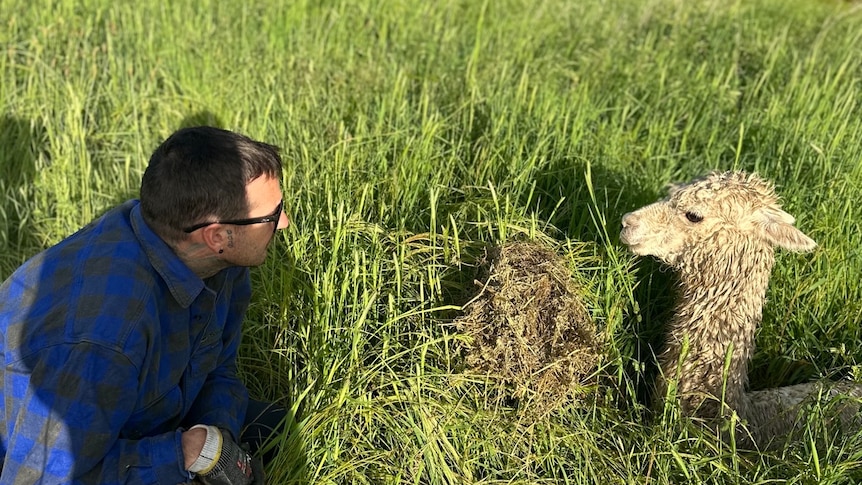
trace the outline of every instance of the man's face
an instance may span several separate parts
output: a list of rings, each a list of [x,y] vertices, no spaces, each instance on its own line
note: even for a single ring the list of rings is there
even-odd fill
[[[249,267],[261,265],[265,260],[268,247],[272,241],[276,230],[288,228],[289,221],[283,209],[279,209],[283,200],[279,180],[265,176],[261,176],[248,183],[246,187],[246,195],[249,205],[249,213],[248,218],[257,218],[271,216],[278,209],[277,222],[268,222],[248,225],[226,226],[227,245],[223,258],[232,265]]]

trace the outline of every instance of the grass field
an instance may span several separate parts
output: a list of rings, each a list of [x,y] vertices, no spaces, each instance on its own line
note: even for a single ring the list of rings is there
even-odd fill
[[[848,484],[862,482],[862,432],[823,448],[814,447],[824,422],[813,415],[807,439],[770,454],[736,450],[683,420],[673,409],[651,415],[645,398],[656,370],[652,352],[668,310],[669,277],[653,261],[636,261],[618,242],[621,215],[662,196],[664,185],[715,170],[747,169],[774,181],[797,225],[821,245],[812,255],[779,254],[750,377],[754,388],[791,384],[819,376],[862,376],[862,234],[859,223],[862,188],[862,8],[858,3],[826,0],[618,0],[457,0],[196,2],[30,1],[0,0],[0,250],[0,279],[37,251],[62,239],[116,203],[136,196],[141,173],[153,148],[180,125],[213,124],[282,146],[286,165],[283,193],[293,224],[272,249],[268,263],[253,272],[256,293],[248,318],[240,364],[253,396],[291,404],[297,419],[278,459],[267,467],[273,483],[433,484],[492,483],[800,483]],[[451,324],[474,285],[478,262],[487,247],[522,239],[541,241],[562,254],[587,293],[591,313],[607,338],[599,386],[539,419],[529,414],[529,398],[511,399],[499,378],[472,374],[463,366],[463,339]]]

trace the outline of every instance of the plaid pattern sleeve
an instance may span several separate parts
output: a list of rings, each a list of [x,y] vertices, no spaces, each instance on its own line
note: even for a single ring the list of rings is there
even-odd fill
[[[91,483],[108,484],[131,483],[181,483],[189,478],[180,465],[181,452],[179,431],[138,440],[118,440],[118,433],[134,407],[135,394],[130,392],[126,384],[135,378],[137,371],[123,355],[113,350],[87,343],[52,346],[11,368],[6,368],[4,398],[20,406],[14,422],[7,423],[12,433],[2,474],[2,483]]]
[[[0,460],[0,483],[173,484],[188,482],[180,441],[185,422],[205,418],[234,431],[243,418],[248,395],[236,375],[235,359],[241,323],[250,295],[249,271],[244,268],[230,268],[205,281],[198,278],[142,221],[138,201],[130,201],[101,217],[77,233],[25,263],[0,288]]]

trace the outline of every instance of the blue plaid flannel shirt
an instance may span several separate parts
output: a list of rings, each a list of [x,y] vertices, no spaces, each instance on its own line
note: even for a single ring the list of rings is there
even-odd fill
[[[3,461],[0,483],[26,483],[175,484],[188,481],[180,441],[182,429],[200,423],[220,426],[238,436],[249,398],[245,387],[236,376],[236,355],[241,333],[241,323],[250,298],[250,281],[248,268],[229,268],[204,281],[197,277],[143,221],[138,200],[117,207],[68,238],[29,260],[0,286],[0,337],[2,398],[0,402],[0,455]]]

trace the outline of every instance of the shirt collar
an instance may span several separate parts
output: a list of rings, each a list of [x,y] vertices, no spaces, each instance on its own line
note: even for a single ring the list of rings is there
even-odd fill
[[[151,264],[163,279],[178,303],[185,308],[189,307],[205,287],[204,281],[185,264],[176,254],[145,222],[141,213],[140,202],[136,200],[130,212],[130,217],[132,228]]]

